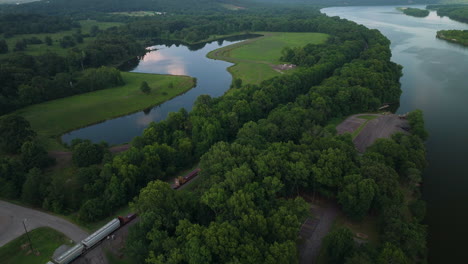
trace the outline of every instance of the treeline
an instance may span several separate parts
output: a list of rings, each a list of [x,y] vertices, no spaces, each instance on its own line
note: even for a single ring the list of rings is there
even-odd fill
[[[19,116],[7,116],[0,119],[0,158],[0,197],[8,199],[21,199],[25,202],[34,205],[41,205],[42,199],[38,194],[44,192],[47,185],[43,175],[43,170],[53,164],[54,160],[48,157],[46,150],[36,141],[36,134],[31,128],[29,123],[23,118]]]
[[[436,37],[451,42],[466,46],[468,46],[468,30],[439,30],[441,31],[437,31]]]
[[[453,4],[455,5],[429,5],[428,4],[427,9],[433,10],[437,10],[437,14],[442,17],[446,16],[454,20],[466,23],[468,23],[468,6],[466,5],[457,5]]]
[[[3,6],[2,9],[6,12],[12,13],[19,12],[35,13],[51,15],[57,15],[88,16],[94,13],[117,12],[146,11],[170,12],[179,13],[196,13],[202,11],[210,12],[215,11],[219,11],[225,9],[215,0],[201,0],[197,1],[187,0],[135,0],[131,1],[121,0],[102,0],[98,1],[88,0],[50,0],[48,1],[41,1],[17,5]]]
[[[361,6],[372,5],[399,5],[408,4],[408,0],[350,0],[346,1],[336,0],[250,0],[253,2],[267,3],[269,4],[273,3],[286,4],[299,4],[303,5],[305,4],[319,6],[358,6],[363,5]],[[411,4],[419,4],[438,3],[438,0],[416,0],[411,2]],[[247,2],[246,0],[242,2]]]
[[[80,27],[79,23],[67,17],[55,16],[46,16],[35,14],[23,14],[6,14],[0,15],[0,34],[7,38],[20,34],[50,33],[53,33]]]
[[[428,10],[415,8],[399,8],[403,13],[410,16],[419,17],[424,17],[428,16],[430,12]]]
[[[2,85],[0,89],[0,114],[4,114],[28,105],[81,93],[122,85],[123,81],[119,71],[115,69],[101,66],[118,64],[124,60],[143,54],[145,51],[142,45],[134,40],[131,36],[106,34],[102,33],[84,49],[71,48],[65,57],[50,51],[38,56],[33,56],[18,52],[12,53],[0,60],[0,81]]]

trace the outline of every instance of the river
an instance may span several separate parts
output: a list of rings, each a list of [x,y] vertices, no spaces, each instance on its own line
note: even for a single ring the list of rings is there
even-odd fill
[[[152,108],[139,112],[110,120],[97,124],[70,132],[62,136],[62,141],[68,143],[76,138],[89,139],[94,142],[98,142],[105,141],[111,145],[120,144],[129,142],[136,136],[140,135],[150,122],[156,121],[160,121],[166,118],[169,112],[175,112],[182,108],[190,111],[197,97],[203,94],[207,94],[213,97],[218,97],[222,95],[229,89],[232,79],[232,75],[225,69],[233,64],[224,61],[208,59],[205,55],[213,50],[236,43],[243,39],[255,36],[253,35],[245,35],[212,42],[189,46],[181,44],[167,44],[148,47],[151,51],[137,61],[135,66],[129,68],[131,72],[164,74],[179,75],[186,75],[197,78],[197,83],[196,87],[183,94]]]
[[[427,142],[427,157],[429,164],[423,175],[423,195],[428,207],[426,221],[428,225],[429,237],[428,242],[430,263],[468,263],[468,258],[465,253],[467,242],[463,240],[468,236],[468,94],[467,76],[468,49],[436,38],[436,31],[444,29],[468,29],[468,24],[459,23],[448,18],[438,17],[434,11],[427,18],[418,18],[404,15],[396,10],[396,6],[364,7],[339,7],[322,9],[322,12],[330,16],[338,16],[362,24],[367,27],[380,30],[385,36],[391,40],[392,60],[404,67],[401,81],[403,93],[401,97],[398,113],[405,113],[419,108],[424,111],[426,126],[430,136]],[[418,8],[424,8],[424,6],[414,6]]]

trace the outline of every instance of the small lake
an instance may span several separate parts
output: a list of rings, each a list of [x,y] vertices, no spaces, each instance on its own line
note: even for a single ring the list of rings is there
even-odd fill
[[[423,196],[427,203],[427,214],[426,223],[428,224],[429,238],[429,263],[467,263],[466,250],[468,231],[468,92],[468,49],[436,38],[436,31],[446,29],[455,29],[464,30],[468,29],[468,24],[456,22],[446,17],[442,18],[432,11],[426,19],[407,16],[396,10],[396,6],[382,6],[360,7],[339,7],[322,9],[322,12],[330,16],[338,16],[362,24],[367,27],[380,30],[391,42],[392,60],[403,66],[402,91],[398,113],[405,113],[419,108],[424,111],[426,126],[430,136],[426,144],[429,165],[423,176]],[[418,8],[425,8],[425,6],[414,6]]]
[[[111,145],[120,144],[129,142],[136,136],[140,135],[150,122],[157,122],[165,119],[170,112],[176,112],[183,108],[190,112],[195,101],[199,95],[209,94],[212,97],[218,97],[224,94],[229,88],[232,81],[232,76],[226,69],[233,64],[223,61],[210,59],[206,57],[207,53],[213,50],[233,44],[249,38],[255,37],[257,35],[243,35],[213,42],[194,45],[185,45],[178,43],[170,43],[148,47],[151,51],[142,58],[137,59],[128,63],[124,66],[125,70],[133,72],[146,73],[180,75],[186,75],[197,78],[197,86],[183,94],[150,109],[121,117],[105,121],[101,123],[73,131],[62,136],[62,142],[70,143],[74,138],[88,139],[94,142],[106,141]]]

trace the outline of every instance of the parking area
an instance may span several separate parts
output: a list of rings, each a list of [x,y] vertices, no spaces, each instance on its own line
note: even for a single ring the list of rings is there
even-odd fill
[[[359,133],[353,140],[357,150],[362,153],[379,138],[390,138],[391,135],[398,132],[406,133],[409,128],[409,124],[406,119],[394,114],[360,114],[351,116],[337,126],[338,134],[352,133],[358,129],[364,124],[366,124]],[[371,120],[359,118],[361,116],[375,116],[375,118]]]

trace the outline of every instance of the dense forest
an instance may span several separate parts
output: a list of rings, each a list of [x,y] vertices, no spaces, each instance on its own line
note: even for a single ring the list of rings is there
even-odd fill
[[[324,6],[343,6],[364,5],[400,5],[409,4],[409,0],[349,0],[345,1],[341,0],[252,0],[252,1],[264,3],[276,3],[299,4],[310,4]],[[411,4],[425,4],[438,3],[441,1],[435,0],[416,0],[411,2]]]
[[[79,27],[78,23],[69,18],[64,17],[50,16],[45,16],[33,14],[5,14],[0,16],[0,34],[2,34],[6,37],[10,37],[17,34],[45,33],[51,33],[69,29]]]
[[[466,23],[468,23],[468,5],[429,5],[428,4],[427,9],[433,10],[437,10],[437,14],[440,16],[446,16],[454,20]]]
[[[41,1],[24,4],[16,6],[0,6],[0,10],[10,13],[15,12],[38,13],[52,15],[89,15],[95,12],[114,12],[137,11],[145,10],[152,11],[178,13],[195,13],[201,10],[207,11],[219,11],[224,9],[217,0],[200,0],[196,1],[190,0],[160,0],[156,1],[152,0],[135,0],[131,1],[123,0],[101,0],[97,1],[89,0],[50,0],[48,1]]]
[[[425,17],[429,15],[429,11],[424,9],[412,8],[399,8],[403,13],[410,16],[419,17]]]
[[[437,32],[437,38],[443,39],[448,41],[466,46],[468,46],[468,30],[442,30]]]
[[[348,217],[359,220],[371,213],[379,217],[379,245],[354,243],[352,232],[345,228],[331,233],[326,240],[326,253],[330,263],[395,263],[424,262],[426,258],[426,228],[421,223],[425,213],[425,204],[420,198],[421,171],[426,166],[424,142],[427,138],[421,111],[415,111],[408,116],[412,134],[396,134],[390,139],[380,139],[363,154],[357,153],[350,135],[338,135],[330,120],[361,112],[375,111],[381,104],[399,101],[401,66],[391,62],[390,42],[379,32],[337,17],[327,17],[314,8],[272,10],[217,13],[207,16],[189,15],[159,16],[130,19],[125,26],[98,32],[95,40],[82,49],[71,48],[65,57],[50,52],[36,57],[15,51],[0,60],[0,81],[3,85],[0,97],[1,113],[6,113],[25,105],[123,84],[120,73],[110,67],[142,52],[141,40],[168,39],[190,42],[202,41],[210,36],[255,31],[300,32],[319,32],[331,35],[325,44],[284,48],[281,60],[300,66],[294,72],[267,80],[258,85],[249,85],[233,88],[228,95],[217,98],[203,95],[198,98],[191,113],[184,109],[170,114],[165,121],[150,124],[141,136],[135,138],[129,150],[115,157],[110,154],[106,144],[95,144],[86,140],[74,140],[70,147],[77,172],[71,179],[43,173],[53,162],[47,155],[27,121],[17,115],[6,115],[0,119],[0,150],[8,155],[0,155],[0,197],[17,200],[58,213],[76,213],[80,221],[90,222],[105,218],[132,201],[131,208],[139,214],[140,220],[130,231],[126,252],[139,263],[287,263],[298,263],[296,241],[300,225],[309,213],[309,206],[298,194],[309,193],[336,200]],[[177,172],[191,167],[199,160],[201,169],[200,186],[196,192],[173,191],[164,181]],[[140,3],[148,4],[153,1],[122,1],[118,11],[130,10]],[[56,0],[50,3],[58,6],[65,1]],[[36,10],[43,8],[42,3],[36,3]],[[94,4],[94,11],[102,11]]]

